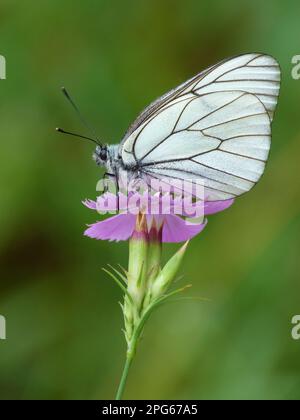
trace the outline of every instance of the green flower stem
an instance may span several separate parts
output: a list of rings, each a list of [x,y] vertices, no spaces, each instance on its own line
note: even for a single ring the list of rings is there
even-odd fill
[[[144,327],[146,321],[149,317],[156,304],[151,304],[143,314],[138,324],[135,329],[131,340],[128,344],[126,359],[123,371],[115,399],[117,400],[121,400],[125,387],[130,367],[135,355],[136,351],[137,344]]]
[[[178,289],[172,292],[168,293],[167,292],[178,271],[180,265],[187,246],[187,243],[180,248],[177,252],[166,264],[162,269],[160,268],[161,262],[161,229],[154,223],[148,234],[148,230],[145,215],[138,215],[135,230],[129,242],[129,261],[128,266],[127,279],[113,267],[114,274],[106,270],[105,271],[114,279],[121,289],[125,292],[123,309],[125,328],[125,336],[127,343],[127,351],[125,364],[116,396],[116,400],[120,400],[123,395],[130,367],[134,358],[139,340],[144,328],[145,323],[154,309],[170,297],[184,290],[185,288]],[[115,275],[116,273],[127,285],[127,289]]]
[[[131,355],[127,355],[125,364],[120,382],[117,392],[115,400],[121,400],[125,387],[128,375],[129,369],[131,365],[134,356],[132,353]]]
[[[141,318],[132,335],[132,338],[128,345],[125,364],[121,378],[115,400],[120,400],[122,397],[125,387],[129,371],[129,369],[134,358],[136,352],[136,348],[146,320],[149,316],[145,313],[143,317]]]

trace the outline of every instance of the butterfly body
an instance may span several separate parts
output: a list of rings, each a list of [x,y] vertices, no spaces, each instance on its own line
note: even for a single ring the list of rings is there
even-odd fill
[[[125,174],[131,179],[159,179],[167,184],[175,179],[186,181],[204,179],[207,201],[214,201],[234,198],[250,190],[258,181],[263,173],[270,149],[271,133],[271,123],[279,94],[280,80],[280,67],[273,57],[263,54],[244,54],[221,62],[200,73],[155,101],[143,111],[129,128],[120,144],[112,146],[97,146],[94,156],[96,163],[105,167],[107,172],[118,179]]]

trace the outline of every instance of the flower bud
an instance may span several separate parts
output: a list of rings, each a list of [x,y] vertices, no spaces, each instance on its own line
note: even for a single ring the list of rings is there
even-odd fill
[[[140,316],[141,308],[145,293],[146,286],[147,264],[147,259],[149,239],[146,218],[145,214],[139,214],[136,219],[136,225],[129,243],[129,262],[127,280],[128,278],[128,285],[127,289],[132,301],[125,298],[124,305],[124,316],[127,321],[126,330],[126,336],[128,340],[130,340],[133,329],[132,327],[138,322]]]
[[[168,289],[175,277],[179,269],[184,255],[188,244],[188,240],[171,258],[165,265],[154,282],[152,286],[151,295],[151,300],[154,300],[165,293]]]
[[[162,250],[162,221],[158,217],[150,219],[149,242],[148,252],[147,271],[147,280],[146,293],[143,304],[143,308],[146,309],[151,301],[152,291],[152,285],[161,270],[160,266],[161,262]]]

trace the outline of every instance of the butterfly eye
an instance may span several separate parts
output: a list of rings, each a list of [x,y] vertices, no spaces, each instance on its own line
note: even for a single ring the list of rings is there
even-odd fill
[[[99,155],[101,160],[106,161],[107,159],[107,150],[106,148],[102,148]]]

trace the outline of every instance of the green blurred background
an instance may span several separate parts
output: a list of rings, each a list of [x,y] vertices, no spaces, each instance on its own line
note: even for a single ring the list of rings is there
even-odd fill
[[[54,133],[56,125],[82,133],[80,122],[59,91],[61,85],[67,86],[102,138],[112,143],[118,142],[129,124],[150,101],[211,64],[229,56],[246,52],[265,52],[274,55],[281,64],[283,75],[281,95],[273,127],[273,146],[265,175],[255,190],[240,198],[229,211],[210,217],[206,230],[191,242],[184,262],[182,283],[193,282],[189,295],[208,297],[212,302],[177,302],[160,308],[148,324],[129,378],[125,398],[162,399],[298,399],[300,395],[300,342],[291,339],[291,317],[300,313],[299,287],[300,203],[300,125],[299,112],[300,82],[291,78],[291,57],[300,53],[299,1],[201,1],[197,0],[171,1],[45,0],[41,2],[2,0],[0,8],[0,51],[7,59],[7,80],[0,80],[1,174],[0,250],[1,258],[0,313],[7,319],[7,341],[0,341],[0,399],[102,399],[113,398],[124,361],[125,344],[122,332],[122,317],[118,302],[121,298],[119,290],[100,269],[107,263],[127,265],[127,244],[102,242],[83,237],[84,224],[96,221],[95,214],[82,206],[81,199],[94,198],[99,171],[91,159],[93,147],[88,143]],[[170,255],[178,246],[165,247],[165,256]]]

